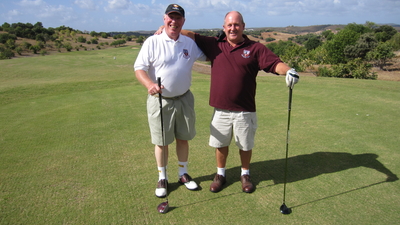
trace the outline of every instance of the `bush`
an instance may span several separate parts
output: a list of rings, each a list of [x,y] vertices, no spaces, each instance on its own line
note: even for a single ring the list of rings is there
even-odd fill
[[[77,40],[79,43],[86,43],[86,38],[82,37],[84,36],[79,36]]]
[[[72,49],[73,48],[71,44],[69,43],[65,43],[63,46],[69,53]]]
[[[326,77],[332,77],[332,71],[326,67],[324,66],[320,66],[322,67],[318,67],[317,76]]]
[[[8,41],[7,40],[11,39],[12,40],[17,40],[17,39],[16,35],[7,33],[2,33],[4,34],[0,34],[0,43],[4,44]]]
[[[5,48],[1,46],[0,47],[0,59],[10,59],[15,56],[14,52],[12,50]]]
[[[34,45],[30,46],[30,51],[31,49],[33,53],[36,54],[37,54],[37,52],[41,49],[39,45]]]
[[[94,44],[98,44],[98,39],[95,38],[91,40],[91,43]]]
[[[15,52],[16,51],[18,55],[21,55],[23,50],[21,46],[19,46],[15,48]]]
[[[269,37],[265,39],[266,42],[270,42],[275,40],[277,39]]]
[[[373,79],[373,80],[377,79],[377,74],[374,72],[370,71],[372,67],[370,64],[364,62],[359,58],[350,61],[346,64],[341,64],[333,65],[330,69],[326,67],[319,67],[317,72],[317,76],[326,77],[346,78],[363,79]]]

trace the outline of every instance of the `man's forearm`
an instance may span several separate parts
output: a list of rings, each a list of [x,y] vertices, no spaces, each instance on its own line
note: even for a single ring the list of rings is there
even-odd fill
[[[181,34],[190,38],[193,40],[195,40],[195,32],[187,30],[183,30],[182,28],[181,33]]]
[[[290,67],[284,63],[280,63],[276,66],[275,71],[276,73],[280,75],[286,75],[286,72],[292,68]]]
[[[136,70],[135,73],[136,77],[141,84],[148,89],[155,83],[149,78],[149,77],[147,73],[143,70]]]

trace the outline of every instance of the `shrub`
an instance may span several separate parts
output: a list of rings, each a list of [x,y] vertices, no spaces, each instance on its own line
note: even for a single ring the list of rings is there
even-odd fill
[[[0,34],[0,43],[4,44],[8,41],[7,40],[11,39],[13,40],[17,40],[17,39],[16,35],[7,33],[2,33],[4,34]]]
[[[1,46],[0,47],[0,59],[10,59],[15,56],[14,52],[12,52],[12,50],[5,48]]]
[[[265,39],[266,42],[270,42],[275,40],[277,39],[269,37]]]
[[[71,44],[69,43],[65,43],[63,46],[69,53],[72,49],[73,48]]]
[[[77,40],[77,41],[81,43],[85,43],[86,42],[86,38],[82,37],[84,36],[79,36]]]
[[[16,51],[18,55],[21,55],[23,50],[21,46],[19,46],[15,48],[15,52]]]
[[[346,64],[342,64],[333,65],[330,69],[326,67],[323,66],[318,68],[317,75],[317,76],[326,77],[346,78],[363,79],[377,79],[377,74],[374,72],[370,71],[372,67],[371,65],[363,61],[359,58],[350,61]]]

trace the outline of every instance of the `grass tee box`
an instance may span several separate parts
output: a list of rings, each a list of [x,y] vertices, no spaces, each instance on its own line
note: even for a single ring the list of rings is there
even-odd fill
[[[400,185],[397,177],[400,173],[399,139],[400,127],[399,113],[400,101],[400,82],[302,77],[294,89],[291,116],[286,203],[292,210],[291,215],[282,215],[278,209],[282,203],[288,103],[288,93],[283,76],[259,76],[257,94],[258,128],[250,172],[257,189],[253,194],[242,193],[240,181],[240,160],[236,146],[232,144],[227,166],[227,185],[220,193],[211,193],[208,189],[215,172],[214,149],[208,146],[209,124],[213,110],[208,104],[210,75],[194,73],[192,89],[196,100],[197,136],[190,143],[190,174],[200,186],[201,191],[191,192],[177,183],[177,160],[174,154],[170,154],[169,173],[169,213],[159,214],[156,209],[161,200],[154,196],[156,177],[154,154],[147,125],[146,104],[146,90],[137,82],[132,67],[138,50],[127,47],[96,51],[61,53],[56,55],[0,61],[0,224],[232,224],[396,224],[399,220]]]

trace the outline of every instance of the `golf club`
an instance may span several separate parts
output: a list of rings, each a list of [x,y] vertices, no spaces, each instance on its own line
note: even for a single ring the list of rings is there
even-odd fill
[[[283,203],[280,207],[280,212],[283,214],[289,214],[291,213],[291,209],[286,206],[285,201],[286,191],[287,175],[288,157],[289,135],[290,137],[290,119],[291,111],[292,95],[292,91],[293,93],[292,87],[289,87],[289,94],[288,113],[288,120],[287,129],[286,148],[286,157],[285,161],[284,180],[284,184],[283,199]]]
[[[162,139],[163,151],[163,163],[165,167],[166,165],[166,160],[165,162],[166,157],[165,146],[165,140],[164,125],[163,121],[162,102],[162,96],[160,92],[159,95],[159,102],[160,108],[161,126]],[[166,193],[167,191],[166,197],[166,201],[159,204],[157,208],[157,211],[160,213],[167,213],[169,209],[168,196],[168,184],[166,184]],[[161,77],[159,77],[157,79],[158,81],[158,85],[161,89]]]

